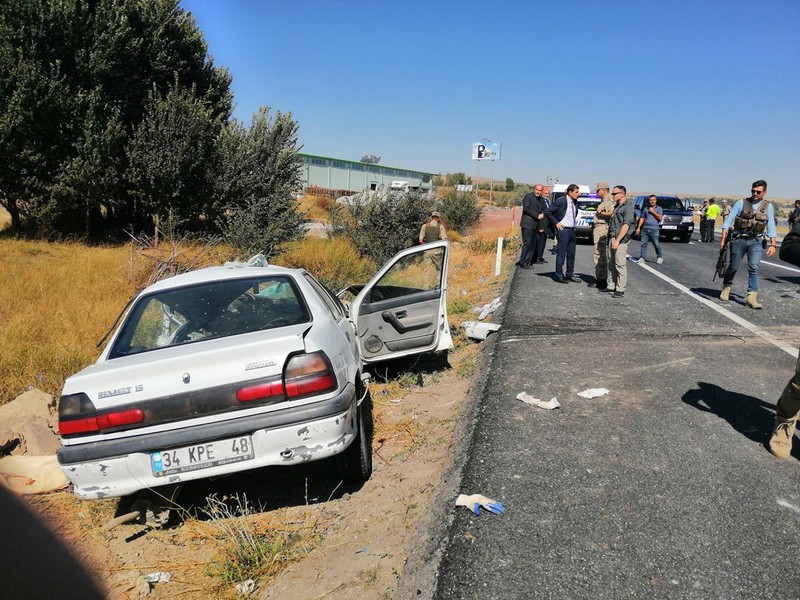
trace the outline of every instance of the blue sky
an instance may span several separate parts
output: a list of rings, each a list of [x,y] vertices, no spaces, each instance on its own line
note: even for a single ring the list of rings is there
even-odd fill
[[[217,66],[227,67],[233,77],[235,116],[247,124],[261,105],[292,114],[299,123],[303,152],[359,160],[363,154],[380,155],[382,164],[434,172],[478,174],[478,163],[469,159],[472,143],[487,139],[502,143],[502,158],[493,165],[494,178],[531,183],[552,175],[561,181],[593,184],[601,178],[636,191],[744,195],[754,179],[767,179],[771,196],[800,199],[800,0],[629,1],[571,0],[500,2],[335,2],[231,0],[181,0],[180,6],[194,15]],[[489,163],[480,164],[480,176],[489,176]]]

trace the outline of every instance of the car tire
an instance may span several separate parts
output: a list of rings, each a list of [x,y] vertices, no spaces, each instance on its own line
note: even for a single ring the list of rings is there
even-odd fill
[[[357,409],[357,433],[355,438],[345,450],[337,456],[337,464],[339,475],[344,481],[355,483],[362,483],[367,481],[370,477],[372,470],[371,423],[371,402],[368,395]]]

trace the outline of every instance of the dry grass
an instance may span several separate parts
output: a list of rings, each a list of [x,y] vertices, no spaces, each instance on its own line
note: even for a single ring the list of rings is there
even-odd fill
[[[334,201],[327,197],[310,195],[304,195],[300,200],[300,209],[307,213],[305,218],[327,222],[330,220],[329,213],[331,207]]]

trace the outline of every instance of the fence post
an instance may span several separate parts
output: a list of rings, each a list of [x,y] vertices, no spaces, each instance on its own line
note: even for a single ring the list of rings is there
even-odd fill
[[[498,237],[497,244],[497,249],[495,267],[495,276],[499,276],[501,271],[501,265],[503,242],[503,237]]]

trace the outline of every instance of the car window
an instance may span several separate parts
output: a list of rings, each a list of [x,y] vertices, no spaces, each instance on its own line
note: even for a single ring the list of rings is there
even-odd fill
[[[308,273],[303,273],[306,279],[331,313],[338,322],[345,314],[345,310],[342,304],[329,289],[322,284],[318,282]]]
[[[310,321],[310,315],[300,292],[290,276],[269,276],[263,277],[210,282],[155,293],[142,298],[137,302],[124,322],[109,355],[112,358],[209,339],[219,338],[286,326]]]
[[[401,297],[421,292],[440,289],[443,269],[444,247],[438,247],[404,257],[398,260],[378,281],[369,294],[368,302],[373,302]]]
[[[595,200],[583,200],[579,198],[577,204],[578,209],[585,211],[595,212],[599,206],[599,202]]]

